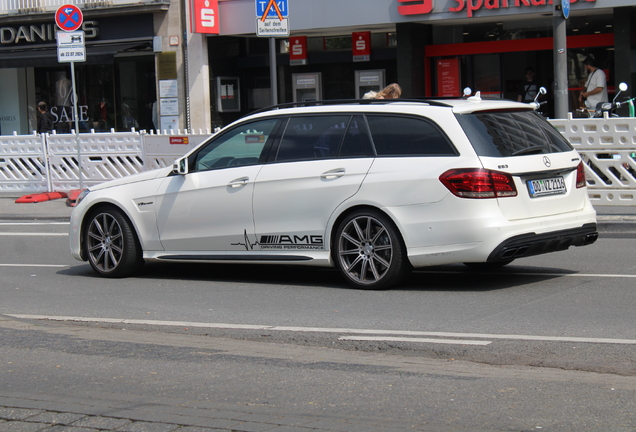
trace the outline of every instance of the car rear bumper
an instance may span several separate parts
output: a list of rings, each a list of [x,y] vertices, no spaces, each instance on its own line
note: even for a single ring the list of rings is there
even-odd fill
[[[553,252],[565,250],[572,246],[582,246],[594,243],[598,237],[597,227],[596,223],[588,223],[579,228],[562,230],[540,234],[532,233],[520,235],[507,239],[494,249],[486,261],[491,262],[508,261],[514,259]]]
[[[438,209],[445,203],[441,202],[436,206],[409,206],[387,209],[397,223],[405,241],[409,260],[414,267],[420,267],[468,262],[490,262],[505,261],[567,249],[571,246],[581,246],[593,243],[597,236],[596,213],[588,202],[583,208],[576,211],[542,217],[510,221],[503,217],[497,205],[491,200],[473,200],[468,208],[460,209],[451,207]]]

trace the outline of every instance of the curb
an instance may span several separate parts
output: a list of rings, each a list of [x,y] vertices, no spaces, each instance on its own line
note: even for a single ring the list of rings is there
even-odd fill
[[[66,198],[68,194],[61,192],[47,192],[43,193],[26,195],[16,199],[15,203],[36,203],[48,201],[57,199]]]

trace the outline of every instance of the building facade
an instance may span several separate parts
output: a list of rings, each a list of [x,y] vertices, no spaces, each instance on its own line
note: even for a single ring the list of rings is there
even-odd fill
[[[274,8],[269,0],[144,1],[120,0],[88,0],[78,4],[83,10],[86,41],[86,62],[75,63],[79,131],[146,129],[199,129],[223,126],[249,112],[271,104],[302,100],[359,98],[367,91],[394,82],[400,83],[405,97],[460,96],[465,86],[487,97],[516,99],[529,66],[534,69],[536,81],[553,93],[555,49],[553,39],[554,22],[563,12],[546,0],[276,0]],[[56,118],[56,130],[63,133],[73,127],[69,64],[58,62],[55,34],[55,0],[0,0],[0,134],[29,133],[37,128],[37,102],[45,100]],[[570,0],[566,52],[570,112],[578,107],[578,93],[588,76],[581,62],[590,55],[607,74],[610,97],[619,82],[629,83],[631,95],[636,87],[636,0]],[[291,36],[255,35],[260,25],[278,25],[282,16]],[[548,96],[545,114],[553,116],[553,98]],[[259,15],[268,8],[266,19]]]
[[[554,49],[553,34],[555,15],[563,17],[550,0],[323,0],[294,0],[288,2],[277,0],[282,7],[287,7],[291,38],[277,40],[278,102],[300,100],[306,95],[320,99],[337,99],[361,97],[362,91],[393,82],[400,83],[404,97],[460,96],[467,86],[487,97],[516,99],[524,82],[526,67],[534,68],[536,82],[548,89],[546,114],[553,116]],[[581,62],[590,55],[607,74],[610,96],[618,82],[627,82],[632,90],[636,88],[636,0],[571,0],[567,22],[567,50],[569,111],[578,108],[578,95],[588,75]],[[256,38],[254,1],[219,1],[220,35],[208,37],[211,76],[236,76],[240,82],[242,114],[268,104],[269,83],[268,38]],[[356,55],[361,35],[371,42],[366,56]],[[213,120],[223,125],[234,116],[215,110]],[[302,61],[298,61],[293,51],[305,51]],[[212,103],[218,103],[218,96],[213,94]],[[315,86],[315,94],[306,88]],[[294,47],[298,40],[301,48]]]
[[[199,77],[207,77],[207,63],[200,64],[193,79],[187,72],[187,45],[192,45],[201,52],[205,51],[199,45],[206,40],[198,35],[185,32],[184,4],[176,0],[102,0],[71,3],[81,9],[84,18],[80,30],[85,31],[85,61],[72,63],[59,62],[55,16],[61,6],[70,2],[62,0],[0,0],[0,133],[4,135],[32,133],[37,128],[37,103],[42,101],[46,102],[55,120],[55,131],[62,133],[75,129],[74,104],[72,75],[75,75],[75,89],[77,97],[77,119],[80,132],[140,129],[173,129],[189,127],[191,122],[210,126],[210,102],[205,96],[189,99],[189,91],[196,91],[201,96],[209,92],[199,89]],[[162,116],[158,98],[160,92],[169,97]]]

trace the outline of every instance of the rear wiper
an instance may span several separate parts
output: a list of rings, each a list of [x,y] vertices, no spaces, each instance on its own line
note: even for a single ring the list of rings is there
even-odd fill
[[[538,154],[543,153],[544,149],[544,146],[538,145],[534,146],[519,150],[513,153],[512,152],[512,156],[525,155],[534,154]]]

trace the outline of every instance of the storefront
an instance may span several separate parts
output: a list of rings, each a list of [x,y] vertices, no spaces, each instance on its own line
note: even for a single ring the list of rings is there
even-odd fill
[[[80,132],[116,130],[153,129],[153,109],[156,98],[155,57],[152,43],[154,34],[152,13],[130,13],[107,16],[89,13],[85,13],[82,28],[85,32],[86,62],[75,62],[76,89]],[[69,132],[74,126],[70,63],[58,63],[55,25],[50,16],[48,20],[20,22],[15,18],[10,22],[0,23],[0,85],[2,132],[6,135],[15,131],[19,134],[28,134],[37,128],[37,104],[41,101],[46,102],[55,119],[55,130],[60,133]]]
[[[287,5],[291,38],[276,39],[278,102],[291,102],[303,97],[322,99],[342,99],[359,97],[365,79],[379,78],[377,84],[399,83],[404,90],[403,97],[444,96],[460,96],[464,87],[469,87],[487,97],[517,99],[518,89],[525,79],[524,72],[529,67],[534,69],[537,81],[551,93],[554,73],[553,46],[554,6],[547,0],[352,0],[345,2],[334,0],[295,0],[289,3],[278,0],[282,8]],[[625,81],[635,89],[635,47],[632,40],[636,40],[636,1],[612,0],[571,0],[567,31],[567,57],[570,112],[578,107],[578,92],[588,76],[581,62],[591,55],[607,74],[610,97],[616,83]],[[213,81],[218,77],[236,77],[233,97],[240,97],[240,111],[223,111],[223,95],[218,93],[218,86],[211,85],[211,100],[216,101],[213,108],[213,124],[220,126],[254,109],[270,105],[269,38],[255,38],[256,19],[254,0],[219,1],[220,34],[208,38],[210,72]],[[367,55],[356,55],[359,35],[364,33],[371,48]],[[545,114],[553,114],[550,97]]]

